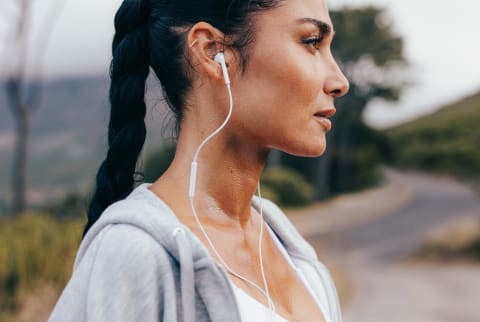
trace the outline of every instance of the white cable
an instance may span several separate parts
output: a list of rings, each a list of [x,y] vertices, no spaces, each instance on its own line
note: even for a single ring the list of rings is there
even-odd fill
[[[225,120],[220,127],[210,134],[198,147],[193,159],[191,166],[189,194],[190,205],[196,221],[210,246],[221,263],[231,274],[243,280],[253,286],[258,290],[266,297],[272,320],[275,321],[275,306],[270,296],[264,270],[262,253],[261,250],[263,231],[263,208],[260,189],[260,181],[258,184],[258,193],[260,201],[260,209],[261,221],[259,243],[259,252],[261,273],[265,290],[264,290],[255,283],[235,272],[228,266],[218,252],[203,227],[197,215],[194,205],[194,201],[197,167],[197,163],[196,161],[200,152],[203,147],[212,137],[220,132],[230,119],[233,108],[233,102],[230,84],[227,83],[226,86],[229,94],[230,106],[228,114]]]
[[[260,186],[260,180],[258,183],[258,194],[260,202],[260,211],[261,221],[259,248],[260,265],[261,269],[262,277],[264,284],[267,299],[269,306],[271,316],[270,316],[272,321],[276,321],[275,312],[276,310],[273,302],[271,299],[268,287],[264,270],[263,261],[262,250],[261,246],[263,238],[262,236],[263,234],[263,225],[264,221],[263,214],[263,207]]]

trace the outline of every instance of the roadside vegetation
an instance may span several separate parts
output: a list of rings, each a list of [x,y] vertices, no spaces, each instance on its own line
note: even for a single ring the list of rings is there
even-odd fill
[[[70,217],[66,219],[55,218],[47,214],[25,214],[15,218],[1,218],[0,223],[0,322],[19,321],[21,315],[30,316],[28,301],[32,294],[36,294],[37,300],[48,305],[57,298],[46,298],[42,290],[53,291],[53,296],[58,295],[66,284],[71,274],[75,257],[80,241],[84,218]],[[37,317],[34,321],[40,321],[44,317]],[[43,310],[47,312],[52,309],[48,307]]]
[[[480,218],[474,220],[470,219],[451,224],[439,229],[431,234],[422,245],[411,257],[411,259],[447,262],[458,261],[463,261],[480,263]]]
[[[479,147],[480,137],[480,127],[477,123],[480,119],[480,92],[456,102],[445,106],[435,113],[397,127],[387,130],[386,133],[393,146],[394,156],[391,161],[395,167],[419,169],[429,172],[452,175],[470,182],[480,182],[480,151]]]

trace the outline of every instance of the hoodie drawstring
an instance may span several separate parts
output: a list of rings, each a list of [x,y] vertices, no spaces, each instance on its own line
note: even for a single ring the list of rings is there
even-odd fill
[[[190,243],[187,238],[184,228],[176,227],[173,232],[179,254],[180,278],[180,285],[182,304],[182,318],[183,322],[195,322],[195,294],[194,277],[193,256]]]

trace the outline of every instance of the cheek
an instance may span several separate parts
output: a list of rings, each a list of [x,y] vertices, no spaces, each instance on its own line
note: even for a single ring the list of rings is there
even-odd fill
[[[270,51],[266,50],[252,55],[249,67],[244,77],[236,82],[234,91],[237,97],[236,101],[242,105],[237,105],[237,113],[243,124],[237,124],[245,130],[252,131],[259,136],[278,136],[279,131],[294,130],[296,125],[305,126],[311,119],[319,93],[322,89],[320,76],[318,72],[318,57],[294,43],[290,48],[277,49]]]
[[[266,84],[266,88],[272,96],[271,100],[279,106],[287,105],[285,108],[292,104],[301,109],[310,108],[310,104],[316,99],[322,87],[318,71],[318,61],[314,55],[309,53],[303,48],[295,44],[295,47],[291,47],[279,52],[276,56],[264,57],[265,71],[261,76]]]

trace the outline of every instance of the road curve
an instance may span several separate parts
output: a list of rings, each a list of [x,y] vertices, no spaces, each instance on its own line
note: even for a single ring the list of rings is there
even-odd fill
[[[449,178],[432,176],[415,172],[401,172],[387,168],[386,174],[390,181],[409,187],[411,197],[409,201],[391,213],[380,216],[356,225],[347,225],[343,228],[308,238],[311,242],[316,243],[322,240],[329,240],[329,244],[333,247],[332,252],[346,254],[344,255],[368,262],[390,263],[401,258],[417,248],[424,239],[428,232],[437,227],[456,220],[472,217],[480,217],[480,196],[463,184]],[[391,194],[389,202],[395,203],[395,196]]]

